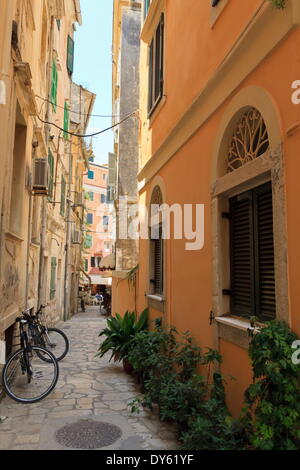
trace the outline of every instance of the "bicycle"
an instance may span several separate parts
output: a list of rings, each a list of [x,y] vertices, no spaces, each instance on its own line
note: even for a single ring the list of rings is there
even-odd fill
[[[23,316],[16,319],[16,321],[19,325],[21,348],[9,355],[2,372],[2,381],[4,389],[8,396],[19,403],[34,403],[43,399],[49,395],[57,384],[59,373],[58,363],[54,355],[46,349],[40,346],[32,345],[29,340],[27,330],[33,329],[33,321],[30,315],[23,311]]]
[[[69,341],[66,335],[62,330],[55,328],[49,328],[44,324],[42,323],[41,319],[45,305],[41,305],[35,316],[31,316],[32,320],[32,327],[30,331],[32,339],[34,345],[43,347],[52,352],[56,358],[57,361],[61,361],[67,354],[69,350]],[[41,354],[41,359],[46,361],[49,359]]]

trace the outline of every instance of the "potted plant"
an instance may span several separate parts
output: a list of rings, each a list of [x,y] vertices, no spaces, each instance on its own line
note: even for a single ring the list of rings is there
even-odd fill
[[[147,330],[148,326],[148,311],[146,308],[138,318],[136,313],[127,311],[123,317],[118,314],[107,320],[107,326],[104,330],[100,332],[99,337],[105,336],[105,340],[100,345],[98,351],[97,356],[102,357],[108,352],[111,352],[110,362],[113,358],[115,362],[123,361],[124,370],[128,373],[132,373],[132,368],[130,363],[128,360],[128,355],[131,343],[137,334],[142,331]]]

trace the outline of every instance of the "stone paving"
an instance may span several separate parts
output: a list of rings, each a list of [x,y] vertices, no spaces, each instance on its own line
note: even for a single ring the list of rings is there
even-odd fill
[[[43,401],[33,404],[20,404],[6,397],[0,402],[0,415],[6,419],[0,424],[0,450],[32,450],[55,449],[68,450],[56,441],[55,434],[62,426],[86,419],[109,423],[120,427],[122,434],[121,438],[113,445],[104,450],[142,450],[176,449],[178,445],[174,427],[168,424],[161,423],[156,415],[147,411],[142,411],[139,415],[131,413],[128,403],[140,393],[134,377],[125,373],[121,365],[108,362],[109,356],[100,359],[95,357],[99,342],[98,333],[105,327],[106,319],[100,316],[98,307],[90,307],[85,313],[81,313],[59,326],[67,333],[70,343],[70,352],[60,364],[60,375],[58,383],[54,391]]]

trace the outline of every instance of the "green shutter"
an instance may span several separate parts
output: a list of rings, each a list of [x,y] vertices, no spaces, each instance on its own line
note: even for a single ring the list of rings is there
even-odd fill
[[[67,54],[67,69],[70,75],[71,73],[72,75],[74,68],[74,42],[72,38],[68,35]]]
[[[49,149],[48,158],[49,170],[48,193],[48,199],[51,201],[53,199],[53,195],[54,177],[54,158],[50,150]]]
[[[66,182],[64,178],[62,176],[61,189],[61,208],[60,212],[63,217],[65,214],[65,208],[66,190]]]
[[[50,291],[50,300],[52,300],[55,298],[56,288],[56,273],[57,261],[55,257],[52,257],[51,260],[51,272]]]
[[[87,234],[85,238],[84,248],[86,249],[90,249],[91,248],[93,243],[92,236],[92,235]]]
[[[57,97],[58,79],[58,75],[56,63],[54,60],[52,63],[52,71],[51,90],[51,101],[53,108],[53,109],[56,113],[57,105]]]
[[[64,113],[64,131],[67,131],[65,132],[64,133],[64,139],[68,139],[68,133],[67,133],[69,129],[69,110],[67,102],[65,100]]]
[[[84,269],[86,273],[88,270],[88,259],[84,259]]]

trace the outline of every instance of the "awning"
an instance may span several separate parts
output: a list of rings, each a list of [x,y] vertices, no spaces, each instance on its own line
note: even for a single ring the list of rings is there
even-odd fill
[[[90,277],[90,284],[88,285],[102,286],[111,286],[112,284],[112,278],[110,277],[106,277],[102,276],[99,274],[91,274]],[[86,285],[89,283],[87,281],[83,283]]]
[[[103,258],[102,259],[100,263],[99,268],[101,270],[115,270],[116,264],[115,257],[115,253],[111,253],[111,254]]]

